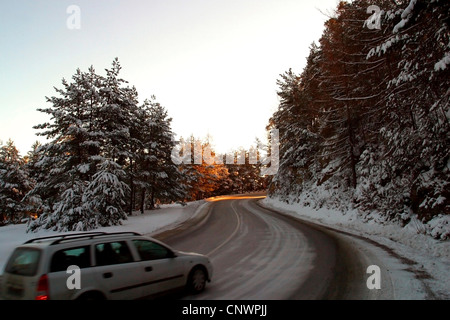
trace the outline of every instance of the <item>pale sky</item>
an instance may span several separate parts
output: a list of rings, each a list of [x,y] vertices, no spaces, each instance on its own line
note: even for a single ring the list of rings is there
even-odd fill
[[[247,148],[254,143],[256,136],[264,139],[266,126],[278,103],[276,79],[290,68],[299,74],[304,67],[311,43],[320,39],[327,16],[323,13],[333,12],[338,0],[139,0],[88,0],[84,1],[44,0],[0,0],[0,140],[4,142],[11,138],[24,156],[35,140],[45,140],[35,135],[37,131],[31,127],[49,120],[48,116],[35,110],[49,106],[44,97],[57,95],[53,87],[62,88],[61,81],[63,77],[70,81],[77,68],[86,71],[92,64],[99,74],[105,75],[104,69],[110,67],[114,58],[118,57],[122,67],[121,77],[137,88],[141,101],[154,95],[173,119],[172,130],[179,136],[187,137],[192,134],[199,139],[211,134],[217,151],[222,152],[242,146]],[[80,10],[79,29],[68,29],[67,21],[74,23],[72,12],[66,12],[69,5],[76,5]]]

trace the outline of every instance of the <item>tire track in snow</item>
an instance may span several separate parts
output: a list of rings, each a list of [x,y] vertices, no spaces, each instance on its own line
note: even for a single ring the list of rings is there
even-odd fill
[[[225,299],[286,299],[301,285],[303,278],[310,270],[313,256],[305,238],[300,232],[285,222],[270,216],[261,213],[249,206],[249,200],[236,200],[229,203],[237,218],[237,223],[233,233],[217,247],[213,249],[211,257],[215,268],[215,278],[208,291],[201,298],[208,299],[220,298]]]

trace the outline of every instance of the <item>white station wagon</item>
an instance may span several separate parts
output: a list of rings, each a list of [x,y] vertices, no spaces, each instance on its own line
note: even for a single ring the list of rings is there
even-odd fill
[[[198,293],[204,290],[206,283],[210,281],[212,276],[212,266],[208,257],[199,254],[176,251],[159,241],[133,232],[106,233],[102,232],[90,232],[50,236],[32,239],[17,247],[11,255],[5,267],[2,280],[1,297],[7,299],[69,300],[74,299],[136,299],[154,296],[166,291],[186,287],[191,293]],[[77,276],[76,271],[78,271],[78,286],[74,287],[77,283],[73,277]]]

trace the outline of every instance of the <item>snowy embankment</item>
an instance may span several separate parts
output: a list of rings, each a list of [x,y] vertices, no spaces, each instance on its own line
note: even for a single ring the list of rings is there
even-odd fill
[[[271,198],[268,197],[260,201],[262,205],[307,221],[370,239],[391,249],[398,255],[409,259],[416,262],[420,267],[431,275],[433,279],[427,279],[428,284],[437,292],[450,293],[450,240],[438,240],[434,239],[429,235],[419,233],[423,225],[418,221],[414,220],[404,227],[386,221],[382,219],[378,219],[373,215],[370,220],[363,220],[358,214],[356,210],[351,210],[344,213],[337,210],[323,208],[316,210],[309,207],[297,203],[289,204],[275,197]]]
[[[126,220],[122,221],[122,225],[116,226],[98,228],[90,231],[119,232],[132,231],[151,236],[163,231],[174,228],[191,218],[198,212],[198,210],[205,201],[198,201],[190,202],[185,206],[181,206],[180,204],[162,205],[160,209],[154,210],[148,210],[143,213],[136,212]],[[26,233],[27,224],[20,224],[18,225],[11,225],[0,227],[0,275],[3,273],[4,267],[8,259],[14,248],[26,241],[33,238],[46,236],[62,233],[45,230],[41,230],[37,232]]]

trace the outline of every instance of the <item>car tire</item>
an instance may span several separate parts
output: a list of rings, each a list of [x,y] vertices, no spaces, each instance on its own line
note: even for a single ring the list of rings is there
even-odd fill
[[[202,292],[205,289],[207,280],[208,278],[207,273],[205,269],[201,267],[196,267],[194,268],[193,268],[189,275],[188,280],[187,287],[189,292],[193,294],[197,294]]]

